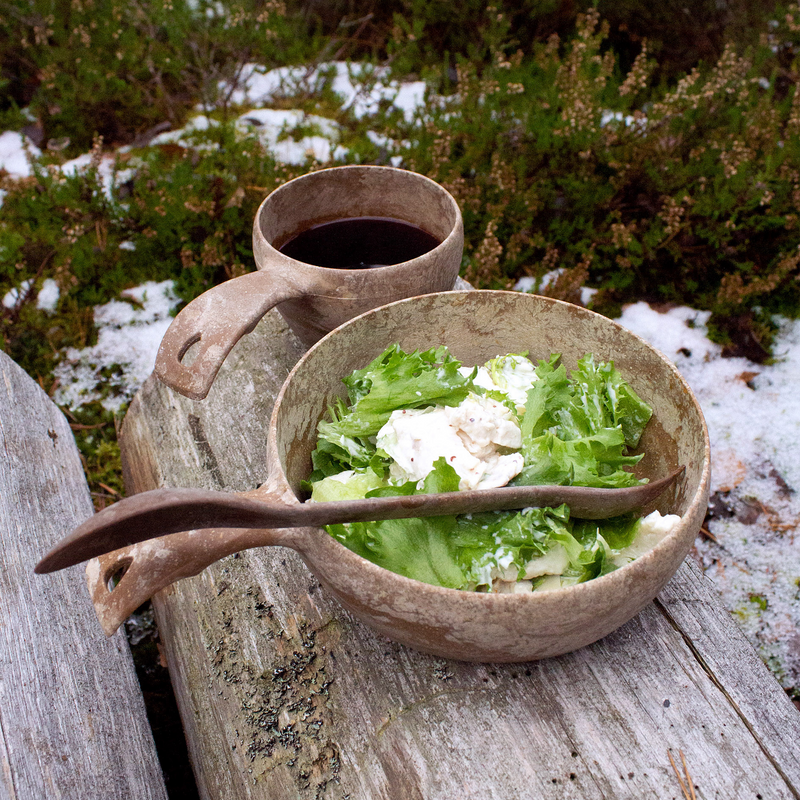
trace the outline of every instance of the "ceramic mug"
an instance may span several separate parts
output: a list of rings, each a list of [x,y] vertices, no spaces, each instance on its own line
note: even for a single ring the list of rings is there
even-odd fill
[[[176,316],[161,342],[154,371],[162,381],[188,398],[205,398],[224,359],[242,336],[252,331],[264,314],[275,306],[304,345],[310,346],[344,322],[375,307],[404,298],[452,289],[458,276],[463,250],[463,222],[457,202],[443,187],[422,175],[390,167],[368,166],[344,166],[317,171],[289,181],[270,194],[259,207],[254,221],[253,244],[257,271],[227,281],[198,296]],[[373,269],[342,269],[316,266],[287,256],[278,249],[296,235],[315,226],[336,220],[363,217],[390,218],[417,225],[441,243],[414,259]]]

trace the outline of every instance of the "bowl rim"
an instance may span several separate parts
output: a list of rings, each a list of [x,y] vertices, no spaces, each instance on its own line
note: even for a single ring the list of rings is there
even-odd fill
[[[682,386],[697,414],[703,436],[703,463],[697,486],[678,524],[652,548],[628,563],[611,572],[584,582],[538,592],[502,593],[457,589],[426,583],[391,571],[374,563],[352,551],[321,528],[303,529],[304,535],[295,548],[305,558],[308,550],[319,546],[320,541],[329,547],[332,542],[336,551],[342,550],[342,557],[353,560],[359,568],[385,580],[399,581],[399,586],[419,592],[443,596],[458,602],[477,603],[491,607],[499,605],[560,603],[565,596],[577,598],[605,591],[616,583],[625,583],[634,570],[643,571],[667,549],[678,547],[688,536],[689,519],[695,515],[700,504],[707,505],[710,482],[710,440],[706,423],[699,401],[686,380],[668,357],[641,337],[616,321],[584,307],[546,296],[507,290],[455,290],[414,296],[382,305],[354,317],[329,333],[310,348],[290,371],[276,398],[270,421],[270,440],[276,425],[277,415],[287,387],[312,352],[325,345],[326,341],[352,325],[392,307],[417,302],[425,298],[453,296],[504,296],[518,298],[535,298],[548,304],[576,309],[587,316],[601,319],[634,339],[655,353]],[[663,578],[662,586],[674,575],[674,571]],[[684,551],[681,562],[692,545],[681,547]]]

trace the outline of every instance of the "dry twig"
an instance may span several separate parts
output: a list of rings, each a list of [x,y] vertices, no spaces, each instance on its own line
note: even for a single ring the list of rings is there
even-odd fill
[[[689,771],[683,751],[679,749],[679,754],[681,759],[683,770],[683,776],[680,774],[671,752],[668,748],[668,756],[683,793],[685,800],[697,800],[692,779]]]
[[[714,534],[710,532],[710,530],[703,525],[700,529],[700,533],[707,538],[716,543],[718,542]]]

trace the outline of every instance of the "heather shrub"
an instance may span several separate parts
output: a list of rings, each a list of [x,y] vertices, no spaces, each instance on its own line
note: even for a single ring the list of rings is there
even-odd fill
[[[800,12],[796,5],[758,16],[750,5],[727,4],[726,19],[714,17],[716,4],[697,4],[715,35],[679,54],[670,31],[683,31],[686,23],[650,9],[652,39],[644,39],[639,4],[608,7],[614,26],[586,4],[468,3],[455,7],[409,0],[286,4],[248,0],[217,4],[197,2],[123,3],[118,0],[15,0],[0,11],[3,88],[0,122],[28,132],[43,149],[30,178],[0,177],[0,297],[15,289],[16,300],[0,307],[0,346],[51,392],[54,367],[67,347],[94,343],[93,307],[144,281],[172,279],[184,302],[216,283],[252,269],[251,228],[256,206],[271,189],[294,176],[325,165],[309,157],[303,164],[280,164],[257,135],[236,125],[235,82],[250,61],[270,67],[359,57],[375,66],[375,82],[422,77],[430,88],[425,106],[409,117],[385,102],[368,118],[344,108],[330,80],[274,99],[274,105],[326,116],[338,125],[339,163],[390,163],[391,158],[444,184],[460,202],[467,230],[462,274],[479,287],[511,287],[522,277],[532,278],[542,292],[573,301],[588,299],[597,311],[613,315],[626,302],[684,303],[713,311],[712,328],[731,353],[769,359],[773,314],[797,315],[799,303],[800,100],[797,64]],[[101,498],[122,490],[113,465],[114,415],[95,402],[70,412],[95,490]],[[150,144],[157,129],[176,128],[200,107],[211,122],[190,141]],[[61,292],[55,309],[38,308],[37,291],[50,279]],[[89,169],[64,172],[62,164],[90,149]],[[284,135],[305,136],[313,127],[303,126]]]
[[[652,88],[651,75],[655,67],[645,42],[627,74],[620,74],[613,51],[606,48],[607,28],[594,11],[580,17],[575,36],[566,42],[554,35],[528,53],[503,47],[508,27],[500,15],[491,34],[497,40],[492,61],[479,67],[463,58],[458,65],[457,93],[450,104],[429,118],[408,163],[446,185],[461,201],[468,232],[466,276],[479,286],[508,286],[523,275],[538,277],[558,268],[558,278],[544,291],[574,301],[578,288],[587,283],[600,290],[592,302],[596,309],[610,313],[631,299],[688,304],[712,310],[719,336],[731,339],[731,348],[758,359],[767,356],[771,312],[794,314],[798,306],[798,237],[796,209],[798,198],[798,115],[800,96],[780,64],[797,45],[797,10],[764,31],[758,46],[742,56],[729,45],[714,65],[696,67],[673,86]]]
[[[180,124],[193,104],[218,102],[218,81],[232,77],[238,66],[251,59],[273,64],[279,58],[303,58],[306,41],[287,34],[282,0],[232,0],[223,4],[205,0],[133,0],[11,0],[0,9],[0,50],[5,94],[0,108],[7,113],[25,106],[35,117],[36,136],[51,146],[75,154],[88,150],[95,135],[102,136],[107,145],[129,144],[155,126]]]

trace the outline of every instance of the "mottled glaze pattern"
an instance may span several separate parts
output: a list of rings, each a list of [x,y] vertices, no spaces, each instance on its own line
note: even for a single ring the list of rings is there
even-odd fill
[[[456,200],[442,187],[422,175],[389,167],[367,166],[345,166],[322,170],[295,178],[272,192],[260,205],[253,226],[253,248],[257,271],[219,284],[189,303],[176,317],[161,342],[154,371],[164,383],[187,397],[203,400],[231,348],[275,305],[299,339],[308,347],[342,323],[374,307],[402,298],[453,289],[459,271],[463,247],[463,222]],[[307,264],[285,256],[277,248],[292,236],[314,225],[333,220],[361,216],[391,217],[417,225],[441,240],[440,246],[412,260],[376,269],[331,269]]]
[[[300,483],[310,472],[310,454],[315,445],[316,425],[333,396],[345,394],[340,379],[365,364],[394,342],[409,351],[445,344],[466,365],[477,365],[501,353],[527,351],[534,360],[558,351],[569,370],[586,351],[605,361],[611,359],[641,397],[654,408],[654,416],[641,442],[647,454],[638,467],[640,476],[660,477],[680,464],[686,467],[685,477],[656,504],[661,512],[681,514],[681,524],[653,550],[616,572],[582,585],[532,595],[490,595],[434,587],[391,573],[357,556],[318,529],[297,529],[284,543],[298,550],[323,585],[353,614],[379,632],[418,649],[445,657],[477,661],[523,661],[557,655],[582,647],[610,633],[640,611],[666,584],[690,549],[705,516],[710,472],[708,434],[698,402],[674,366],[651,346],[616,323],[583,308],[547,298],[516,293],[479,291],[463,293],[449,292],[408,299],[371,311],[349,322],[319,342],[300,360],[280,392],[271,421],[269,448],[271,488],[287,497],[298,496]]]

